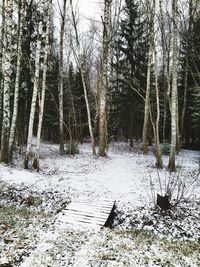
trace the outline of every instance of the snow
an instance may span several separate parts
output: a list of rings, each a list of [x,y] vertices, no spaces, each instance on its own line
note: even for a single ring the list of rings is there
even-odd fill
[[[68,156],[60,156],[58,152],[59,146],[54,144],[42,143],[40,166],[41,170],[38,174],[33,170],[23,170],[23,158],[19,156],[15,158],[13,168],[0,163],[0,180],[14,187],[24,187],[31,192],[36,192],[44,196],[48,192],[54,196],[45,200],[47,210],[56,209],[52,201],[57,201],[61,210],[65,199],[72,201],[82,197],[101,198],[116,200],[117,209],[122,220],[121,224],[117,226],[115,231],[103,228],[89,229],[82,229],[78,226],[72,229],[64,222],[58,223],[56,213],[46,229],[41,229],[38,235],[36,249],[30,252],[30,256],[25,256],[23,262],[19,266],[23,267],[62,266],[74,266],[78,267],[91,266],[163,266],[169,259],[176,266],[183,266],[177,264],[178,258],[173,251],[166,252],[164,246],[159,249],[158,240],[148,246],[145,244],[141,246],[126,232],[134,228],[138,229],[153,230],[152,226],[148,222],[153,225],[157,222],[158,228],[153,233],[161,239],[167,237],[163,230],[165,222],[160,215],[150,216],[152,199],[150,187],[150,176],[153,182],[155,192],[160,192],[160,188],[157,169],[155,167],[155,159],[152,152],[147,156],[142,154],[139,149],[131,151],[126,143],[114,143],[110,145],[108,157],[102,158],[91,155],[91,148],[89,144],[84,144],[79,147],[80,153],[74,157]],[[194,174],[199,170],[200,152],[196,151],[182,150],[177,157],[178,168],[185,184],[192,183]],[[174,224],[174,218],[179,215],[174,213],[170,222],[173,230],[169,233],[174,239],[180,238],[180,229],[189,234],[192,226],[195,230],[191,232],[194,242],[200,235],[194,233],[199,226],[197,220],[193,221],[190,217],[182,223],[178,221]],[[200,182],[199,180],[188,189],[187,195],[200,204]],[[165,181],[169,176],[167,169],[168,157],[164,156],[164,168],[159,173],[162,184],[162,190],[165,190]],[[198,266],[195,259],[186,256],[180,259],[186,262],[186,266]],[[199,204],[194,205],[194,212],[188,204],[184,204],[184,208],[188,205],[190,212],[199,214]],[[140,223],[145,217],[147,220],[147,225]],[[0,263],[6,260],[3,254]],[[59,220],[62,221],[62,216],[59,212]],[[141,221],[137,223],[138,217]]]

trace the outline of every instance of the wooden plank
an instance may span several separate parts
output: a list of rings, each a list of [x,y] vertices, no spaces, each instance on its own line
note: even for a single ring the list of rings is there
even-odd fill
[[[92,222],[104,224],[105,222],[105,220],[103,219],[99,219],[94,217],[90,218],[92,217],[82,216],[71,216],[73,215],[64,217],[63,218],[64,221],[75,220],[87,222],[89,223]]]
[[[90,210],[88,209],[99,210],[97,209],[110,212],[110,209],[112,209],[113,205],[109,207],[101,207],[90,205],[84,204],[86,205],[78,205],[72,204],[68,206],[64,209],[71,209],[73,208],[81,210],[82,209],[86,209]]]
[[[93,217],[96,217],[102,219],[108,218],[107,217],[108,214],[102,214],[104,215],[97,213],[89,213],[77,211],[69,210],[65,213],[62,214],[65,215],[71,214],[78,215]]]
[[[92,207],[107,208],[109,209],[110,208],[113,206],[113,202],[112,205],[102,205],[94,203],[83,203],[85,204],[81,203],[72,203],[68,205],[71,206],[84,207],[88,206]]]
[[[108,206],[113,205],[113,200],[112,202],[108,202],[96,201],[97,202],[93,201],[75,201],[72,203],[85,204],[91,204],[95,205]]]
[[[107,202],[101,202],[89,201],[85,202],[79,201],[81,202],[77,201],[74,201],[73,203],[81,205],[80,204],[86,205],[84,204],[89,204],[101,206],[108,206],[113,205],[113,201],[111,204],[111,202],[107,203],[109,202],[105,203]]]
[[[87,227],[96,227],[103,226],[106,222],[113,208],[115,202],[110,200],[105,199],[85,198],[79,198],[81,199],[77,199],[69,204],[60,214],[61,216],[57,218],[59,223],[75,226],[77,225]]]
[[[110,211],[112,208],[113,207],[107,208],[97,207],[91,206],[87,205],[89,206],[83,206],[71,205],[67,207],[66,206],[65,210],[78,210],[82,211],[80,210],[85,211],[95,211],[95,212],[99,211],[105,213],[110,213]]]
[[[84,214],[74,213],[71,212],[63,214],[64,217],[77,216],[88,217],[92,219],[93,218],[95,218],[101,220],[107,220],[107,219],[109,215],[107,214],[104,216],[103,216],[92,214],[87,213],[86,215],[86,213]]]
[[[62,221],[59,221],[63,223],[63,222],[67,223],[80,224],[84,224],[93,225],[91,224],[99,225],[103,226],[105,224],[97,221],[90,222],[92,221],[85,221],[80,219],[76,219],[72,218],[74,219],[67,218],[69,219],[62,218]]]

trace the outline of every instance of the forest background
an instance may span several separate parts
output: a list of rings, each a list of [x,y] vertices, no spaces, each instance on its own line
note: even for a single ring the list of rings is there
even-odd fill
[[[150,146],[153,142],[157,168],[162,168],[162,154],[166,151],[170,152],[169,161],[169,170],[174,171],[176,167],[175,162],[175,156],[181,147],[200,149],[200,78],[199,74],[200,62],[200,36],[199,32],[200,16],[198,0],[183,1],[177,0],[170,1],[128,0],[124,1],[114,0],[106,0],[93,4],[98,6],[98,11],[94,18],[86,19],[88,27],[84,27],[79,15],[79,4],[74,1],[46,1],[22,0],[18,1],[1,0],[0,84],[0,113],[1,161],[7,163],[12,162],[13,154],[17,147],[19,152],[24,152],[24,167],[28,169],[32,164],[39,171],[39,157],[41,139],[47,141],[60,143],[60,154],[74,154],[78,152],[77,144],[86,141],[90,141],[92,145],[92,153],[96,154],[97,144],[99,156],[106,156],[108,152],[108,145],[110,141],[129,141],[132,148],[134,140],[141,141],[141,148],[146,155]],[[33,136],[37,136],[36,150],[33,152],[31,147]]]

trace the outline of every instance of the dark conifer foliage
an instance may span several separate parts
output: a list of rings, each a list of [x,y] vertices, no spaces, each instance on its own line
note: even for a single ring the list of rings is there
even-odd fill
[[[145,95],[147,64],[147,44],[146,21],[145,22],[143,11],[139,1],[135,0],[126,0],[123,10],[122,20],[120,22],[119,31],[114,44],[113,61],[112,63],[115,75],[112,82],[110,90],[111,109],[110,114],[110,123],[109,125],[111,133],[110,132],[111,137],[126,139],[130,139],[130,143],[131,147],[133,138],[139,139],[141,136],[143,117],[144,101],[139,94]]]
[[[171,108],[173,72],[173,46],[173,27],[172,8],[171,4],[165,6],[165,1],[135,0],[124,0],[119,17],[113,11],[116,7],[113,1],[107,12],[107,16],[113,15],[106,21],[109,26],[109,37],[102,22],[100,30],[94,24],[87,33],[82,33],[79,28],[77,14],[74,13],[79,35],[78,46],[74,45],[72,21],[70,19],[70,14],[66,13],[66,29],[64,33],[63,53],[63,118],[64,140],[64,153],[74,154],[78,143],[91,140],[88,128],[94,131],[96,142],[100,140],[100,119],[104,116],[105,144],[103,156],[107,154],[107,134],[110,141],[128,140],[132,148],[134,140],[142,140],[144,114],[149,114],[148,125],[149,144],[155,145],[152,136],[153,124],[160,109],[159,125],[159,135],[161,142],[170,143],[171,135]],[[14,134],[14,147],[20,147],[24,149],[27,143],[30,115],[34,85],[37,85],[36,102],[35,107],[33,133],[35,137],[37,133],[43,79],[45,55],[47,20],[50,24],[49,55],[47,65],[47,79],[45,79],[45,92],[44,117],[42,125],[42,140],[59,143],[59,121],[61,117],[59,111],[59,94],[58,85],[60,81],[59,64],[59,31],[59,22],[55,20],[58,12],[54,6],[49,21],[48,18],[48,1],[39,1],[27,0],[25,6],[22,43],[22,53],[19,80],[19,97],[17,117]],[[189,148],[200,148],[200,142],[200,19],[197,1],[189,1],[182,7],[178,0],[177,47],[177,59],[178,89],[177,130],[180,128],[181,146]],[[19,38],[21,1],[12,1],[13,7],[10,13],[12,25],[7,17],[7,23],[11,29],[4,27],[5,7],[1,9],[2,24],[0,30],[0,136],[0,146],[2,151],[2,131],[5,127],[3,120],[7,111],[7,138],[10,133],[10,128],[14,107],[15,91],[18,53],[17,47]],[[8,40],[11,44],[7,52],[3,44],[3,39],[6,33],[5,31],[10,32]],[[144,112],[147,87],[150,88],[150,104]],[[37,40],[41,39],[39,62],[36,68]],[[86,103],[85,92],[87,95],[91,116],[90,125],[88,121],[88,109]],[[103,42],[106,55],[104,59],[104,76],[102,72],[102,60]],[[155,18],[152,25],[150,19],[153,13],[152,3],[155,3]],[[153,24],[153,40],[152,50],[150,44],[150,29]],[[39,70],[38,85],[35,79],[35,69]],[[39,22],[42,22],[41,36],[38,39]],[[181,8],[185,9],[184,16],[181,16]],[[102,98],[101,90],[102,85],[105,90]],[[11,67],[5,67],[7,62],[11,62]],[[148,69],[148,57],[150,60],[150,65]],[[148,75],[150,81],[147,86]],[[148,56],[151,49],[151,57]],[[6,80],[7,85],[3,86]],[[1,1],[5,4],[9,2]],[[104,36],[100,34],[104,32]]]
[[[199,30],[200,24],[200,18],[198,14],[193,20],[190,32],[186,31],[182,33],[182,47],[183,47],[181,55],[181,68],[179,76],[180,76],[179,99],[180,97],[180,111],[182,110],[183,102],[183,95],[186,72],[184,67],[186,63],[187,48],[188,46],[188,73],[187,82],[188,86],[187,95],[187,101],[186,112],[184,120],[184,125],[183,130],[182,141],[185,147],[191,147],[195,149],[200,148],[200,79],[199,75],[200,69],[200,34]]]

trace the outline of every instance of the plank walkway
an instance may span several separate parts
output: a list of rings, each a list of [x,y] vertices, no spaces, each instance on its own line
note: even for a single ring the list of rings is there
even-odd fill
[[[92,198],[86,197],[88,198],[79,198],[73,201],[63,210],[59,213],[57,218],[56,221],[57,224],[62,224],[63,227],[68,226],[66,227],[91,228],[99,228],[105,225],[110,214],[114,207],[115,201],[111,199],[99,198]]]

